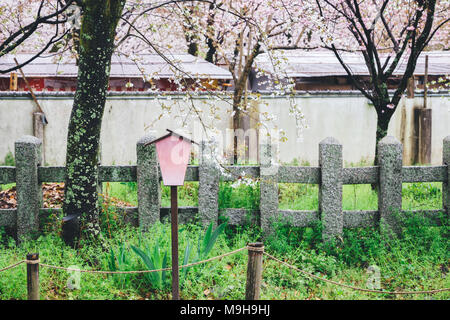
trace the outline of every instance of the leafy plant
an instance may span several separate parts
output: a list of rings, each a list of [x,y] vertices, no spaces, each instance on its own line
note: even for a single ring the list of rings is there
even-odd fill
[[[225,223],[220,224],[213,232],[213,223],[211,223],[207,229],[202,241],[200,242],[201,237],[200,239],[199,237],[199,244],[197,248],[197,256],[199,260],[206,259],[206,258],[213,247],[218,237],[223,231],[226,225]]]
[[[214,246],[219,236],[224,230],[226,226],[226,222],[221,224],[213,231],[213,223],[210,223],[202,239],[201,233],[198,239],[197,251],[197,255],[191,263],[197,262],[207,258],[208,255]],[[183,266],[189,263],[189,258],[192,251],[192,247],[188,239],[188,243],[184,252]],[[184,267],[181,273],[183,282],[186,278],[189,267]]]
[[[125,271],[129,270],[130,260],[127,256],[129,251],[126,247],[125,242],[119,247],[117,255],[111,246],[108,263],[109,270],[114,271]],[[120,274],[118,275],[113,275],[114,278],[117,279],[119,286],[123,288],[128,281],[130,276],[126,274]]]
[[[260,195],[259,190],[259,185],[251,186],[243,184],[236,187],[233,187],[231,183],[227,182],[221,182],[220,185],[218,197],[219,203],[219,209],[230,208],[238,208],[255,209],[259,208]]]
[[[15,160],[13,155],[11,151],[9,151],[6,155],[4,159],[3,165],[8,166],[15,166]]]
[[[441,190],[435,184],[429,183],[412,183],[404,187],[402,191],[403,196],[404,196],[408,197],[417,201],[424,200],[426,200],[432,198],[440,197],[441,195]]]
[[[139,256],[149,271],[150,270],[154,270],[167,268],[167,250],[162,250],[159,244],[159,241],[157,240],[152,251],[147,245],[145,251],[135,246],[131,245],[132,250]],[[166,271],[161,271],[157,272],[145,273],[147,279],[153,288],[158,289],[164,288],[167,283]]]

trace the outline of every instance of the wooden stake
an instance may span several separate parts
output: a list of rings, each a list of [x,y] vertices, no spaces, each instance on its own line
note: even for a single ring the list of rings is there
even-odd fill
[[[432,109],[426,108],[428,109],[420,109],[419,138],[419,162],[422,164],[431,164],[431,155],[432,133]]]
[[[248,244],[248,261],[247,272],[246,293],[245,300],[260,300],[260,290],[262,278],[262,264],[264,248],[263,243],[259,242]]]
[[[415,84],[415,79],[413,74],[408,80],[407,85],[407,98],[414,98]]]
[[[428,55],[426,55],[425,58],[425,65],[424,82],[424,101],[423,108],[426,109],[427,107],[427,94],[428,90],[427,86],[428,80]]]
[[[29,261],[36,261],[36,263],[28,263],[27,266],[27,284],[28,300],[39,300],[39,262],[38,264],[39,258],[39,254],[37,253],[30,253],[32,254],[27,254],[26,259]]]
[[[10,75],[10,91],[17,91],[18,87],[18,82],[17,73],[15,72],[11,72]]]

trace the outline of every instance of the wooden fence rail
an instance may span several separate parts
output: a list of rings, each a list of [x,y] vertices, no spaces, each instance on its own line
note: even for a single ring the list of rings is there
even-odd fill
[[[205,224],[218,221],[219,216],[226,216],[230,224],[242,224],[250,221],[257,223],[266,231],[270,230],[274,219],[285,219],[294,226],[310,226],[321,220],[323,239],[328,240],[342,234],[344,228],[353,228],[367,226],[378,226],[394,231],[398,231],[395,213],[402,210],[402,183],[421,182],[442,182],[443,209],[433,210],[416,210],[415,213],[422,214],[429,219],[431,223],[439,223],[438,217],[443,213],[449,219],[450,199],[450,135],[443,140],[443,164],[438,166],[402,166],[402,145],[394,138],[389,136],[380,141],[378,150],[379,166],[343,168],[342,146],[335,138],[326,138],[319,145],[319,167],[278,166],[274,161],[275,145],[265,144],[260,145],[260,166],[225,166],[222,170],[210,160],[207,143],[201,143],[200,164],[188,166],[185,181],[199,181],[199,207],[179,207],[179,216],[181,224],[195,218]],[[16,209],[0,209],[0,225],[15,229],[19,238],[38,228],[40,218],[60,209],[43,209],[41,183],[46,182],[63,182],[65,177],[65,167],[41,167],[40,139],[30,136],[26,136],[15,142],[16,167],[0,166],[0,184],[16,183],[18,204]],[[99,182],[137,182],[138,196],[138,207],[119,208],[127,213],[128,221],[145,229],[154,222],[170,215],[170,208],[161,208],[161,179],[154,145],[143,146],[155,137],[145,136],[137,142],[137,165],[99,167]],[[219,181],[234,181],[245,174],[246,177],[258,179],[260,184],[260,209],[250,212],[246,209],[228,208],[219,212],[218,199]],[[319,185],[319,210],[283,210],[278,208],[278,183],[302,183]],[[378,210],[348,211],[342,210],[342,185],[373,184],[378,185]]]

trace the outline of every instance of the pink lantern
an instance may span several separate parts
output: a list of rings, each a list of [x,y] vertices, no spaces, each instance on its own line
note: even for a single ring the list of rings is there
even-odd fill
[[[186,171],[190,156],[191,146],[193,141],[178,134],[168,129],[169,133],[149,143],[150,144],[155,143],[162,176],[164,185],[169,186],[179,186],[183,185]]]
[[[172,300],[180,300],[179,289],[179,274],[178,243],[178,213],[177,186],[183,186],[185,175],[190,156],[191,145],[193,141],[182,136],[168,129],[169,133],[161,137],[146,144],[146,145],[155,143],[162,176],[164,185],[171,186],[171,229],[172,251]]]

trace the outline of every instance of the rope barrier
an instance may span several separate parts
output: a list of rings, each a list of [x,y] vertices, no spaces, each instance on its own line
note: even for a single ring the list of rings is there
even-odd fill
[[[73,268],[68,268],[41,263],[39,259],[37,260],[22,260],[18,262],[4,268],[0,269],[0,272],[8,270],[18,266],[23,263],[30,264],[38,264],[42,267],[45,267],[60,270],[71,271],[75,271],[87,273],[108,274],[125,274],[148,273],[166,271],[171,270],[171,267],[159,269],[151,270],[126,271],[111,271],[89,270],[85,270]],[[244,250],[248,250],[248,246],[243,247],[221,255],[200,261],[180,266],[179,267],[180,269],[190,267],[212,261],[217,260],[222,258],[239,252]]]
[[[329,283],[346,288],[365,292],[385,294],[433,294],[441,292],[450,291],[450,288],[438,289],[434,289],[426,291],[386,291],[362,288],[344,284],[331,280],[320,277],[298,268],[285,262],[280,260],[264,251],[263,254],[276,261],[311,278],[321,281]]]
[[[148,273],[166,271],[172,270],[172,267],[150,270],[128,271],[108,271],[88,270],[84,270],[72,268],[68,268],[50,265],[42,263],[39,265],[41,266],[54,269],[69,271],[74,271],[87,273],[106,274],[131,274]],[[246,246],[239,249],[234,250],[230,252],[217,256],[211,258],[196,262],[180,266],[179,267],[180,269],[189,267],[201,264],[222,258],[239,252],[249,248]]]
[[[12,268],[16,267],[21,264],[27,262],[27,260],[22,260],[18,262],[7,267],[0,269],[0,272],[2,272]]]
[[[342,287],[350,289],[364,292],[384,294],[398,294],[402,295],[411,294],[434,294],[436,293],[450,291],[450,288],[436,289],[421,291],[387,291],[362,288],[345,284],[317,276],[279,259],[264,251],[264,247],[259,248],[246,246],[221,255],[200,261],[180,266],[179,267],[180,269],[190,267],[212,261],[217,260],[230,255],[235,254],[244,250],[250,250],[258,252],[262,252],[262,254],[279,263],[284,265],[289,268],[297,271],[310,278]],[[59,270],[72,271],[76,271],[85,273],[106,274],[134,274],[167,271],[171,270],[171,267],[152,270],[124,271],[111,271],[89,270],[85,270],[73,268],[68,268],[41,263],[40,260],[22,260],[9,266],[0,269],[1,272],[14,268],[24,263],[29,264],[39,264],[40,266]]]

